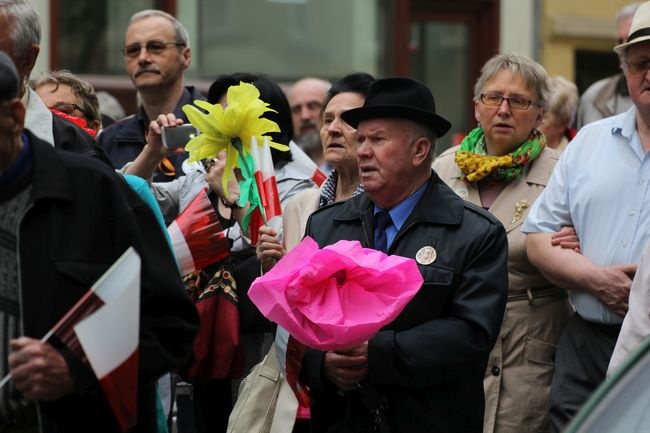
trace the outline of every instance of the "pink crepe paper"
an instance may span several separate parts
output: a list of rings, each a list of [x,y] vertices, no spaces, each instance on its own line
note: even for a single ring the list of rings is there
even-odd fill
[[[267,273],[254,281],[248,293],[250,298],[265,316],[286,329],[300,342],[310,347],[322,350],[341,350],[361,343],[372,337],[384,326],[396,318],[421,287],[423,279],[414,260],[362,247],[358,241],[340,241],[321,250],[313,239],[305,237]]]

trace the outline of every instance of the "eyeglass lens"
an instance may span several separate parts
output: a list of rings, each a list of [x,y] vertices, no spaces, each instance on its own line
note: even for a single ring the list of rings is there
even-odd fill
[[[183,44],[172,42],[150,41],[145,44],[136,43],[126,46],[123,51],[126,56],[131,57],[136,57],[140,54],[143,47],[151,54],[157,55],[162,53],[168,46],[179,46]]]
[[[500,106],[505,98],[509,107],[513,109],[519,109],[524,110],[529,108],[532,102],[528,99],[517,97],[507,97],[500,95],[482,94],[480,98],[482,102],[486,105],[491,106]]]
[[[631,75],[641,75],[646,74],[650,67],[650,59],[639,59],[627,62],[628,70]]]
[[[77,104],[69,103],[60,103],[50,107],[59,111],[70,115],[74,114],[74,111],[77,110],[82,113],[84,113],[84,111]]]

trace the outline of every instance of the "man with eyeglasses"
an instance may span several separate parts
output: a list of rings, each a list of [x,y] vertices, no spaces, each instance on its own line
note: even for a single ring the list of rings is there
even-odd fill
[[[580,99],[578,110],[576,114],[576,128],[579,129],[587,124],[600,119],[625,112],[632,104],[627,88],[625,77],[623,73],[616,74],[602,79],[592,84],[585,90]],[[627,5],[619,11],[616,18],[617,40],[617,45],[624,43],[628,34],[633,15],[642,2],[636,2]]]
[[[20,81],[20,94],[23,104],[26,108],[25,128],[41,139],[60,149],[71,151],[99,159],[110,165],[110,162],[103,149],[95,140],[72,123],[52,114],[48,108],[34,91],[26,85],[39,53],[41,28],[38,14],[34,7],[29,1],[21,0],[2,0],[0,4],[0,49],[9,53],[18,70]]]
[[[141,98],[141,105],[134,114],[106,128],[99,136],[99,142],[103,145],[115,168],[121,168],[127,163],[134,160],[142,152],[148,152],[145,138],[150,120],[154,119],[160,114],[173,113],[187,124],[188,120],[182,110],[183,105],[192,103],[198,99],[206,99],[193,87],[184,85],[184,72],[189,68],[191,60],[190,42],[187,30],[176,18],[162,11],[156,10],[144,10],[134,14],[126,31],[123,52],[126,70]],[[187,157],[187,153],[177,153],[164,158],[159,165],[154,175],[154,181],[161,182],[170,181],[184,174],[183,164]]]
[[[551,402],[550,417],[553,431],[560,431],[604,378],[624,317],[628,310],[628,298],[639,260],[650,235],[650,206],[648,202],[650,175],[650,73],[650,1],[638,8],[633,18],[627,41],[613,48],[620,58],[633,106],[624,113],[594,122],[582,128],[562,155],[545,190],[532,207],[522,230],[527,234],[527,253],[530,260],[550,281],[570,291],[571,299],[576,311],[563,331],[555,356],[555,370],[551,388]],[[579,237],[579,251],[552,245],[551,236],[562,227],[573,225]]]

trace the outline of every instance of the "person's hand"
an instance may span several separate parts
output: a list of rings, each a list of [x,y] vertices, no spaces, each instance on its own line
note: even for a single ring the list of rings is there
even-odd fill
[[[637,268],[637,264],[627,264],[625,265],[613,265],[600,268],[600,272],[593,276],[592,291],[601,303],[622,317],[627,313],[629,294],[633,279]]]
[[[326,352],[324,358],[324,370],[327,377],[340,389],[345,391],[349,390],[353,390],[357,388],[357,384],[368,376],[368,343],[365,342],[357,346],[344,350]]]
[[[61,354],[50,345],[28,337],[21,337],[10,341],[11,352],[8,357],[11,377],[17,389],[26,399],[31,400],[53,401],[72,393],[74,389],[74,382],[70,374],[68,366]]]
[[[227,191],[223,192],[222,179],[225,173],[226,155],[226,151],[222,149],[216,157],[208,161],[205,165],[206,174],[205,179],[215,193],[227,207],[232,207],[238,202],[241,192],[237,179],[234,175],[229,181],[227,187]]]
[[[277,232],[272,228],[264,225],[259,228],[259,236],[257,244],[256,252],[258,260],[261,262],[263,271],[266,272],[280,259],[287,253],[277,236]]]
[[[560,232],[554,233],[551,237],[551,244],[554,246],[559,246],[565,249],[571,249],[579,253],[581,252],[580,247],[580,242],[576,231],[574,227],[570,226],[566,226],[561,228]]]
[[[175,153],[182,153],[186,151],[183,148],[173,149],[168,149],[162,146],[162,140],[161,136],[162,132],[162,127],[167,128],[173,128],[183,124],[183,119],[177,119],[173,113],[166,114],[159,114],[156,119],[150,122],[150,123],[146,138],[147,144],[146,146],[150,152],[161,156],[166,156]]]

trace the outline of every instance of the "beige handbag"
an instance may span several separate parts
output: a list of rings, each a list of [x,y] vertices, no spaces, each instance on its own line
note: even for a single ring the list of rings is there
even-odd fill
[[[274,343],[264,359],[251,370],[247,377],[241,381],[237,400],[230,415],[227,429],[227,433],[256,433],[291,432],[294,423],[298,405],[292,390],[281,373]]]

